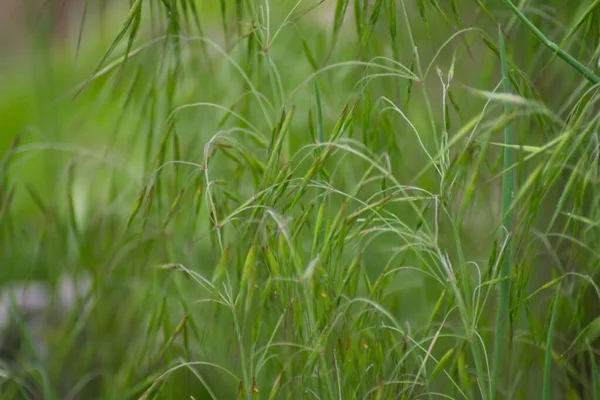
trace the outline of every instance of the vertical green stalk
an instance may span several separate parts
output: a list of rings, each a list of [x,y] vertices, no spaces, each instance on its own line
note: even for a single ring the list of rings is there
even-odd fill
[[[510,0],[504,0],[505,4],[509,7],[514,15],[521,20],[521,21],[536,37],[540,43],[554,52],[559,57],[585,77],[590,82],[594,84],[600,84],[600,77],[594,74],[594,72],[581,63],[568,53],[563,50],[555,43],[551,41],[521,12],[519,8],[514,5]]]
[[[542,395],[543,400],[550,400],[551,396],[551,381],[550,383],[551,375],[552,351],[552,338],[553,334],[560,295],[560,282],[557,287],[555,296],[554,297],[549,321],[547,331],[546,347],[545,351],[544,372]]]
[[[504,163],[504,171],[502,182],[502,211],[503,241],[507,241],[502,263],[500,269],[500,293],[494,349],[494,353],[491,388],[492,399],[496,397],[496,391],[502,358],[502,354],[507,351],[503,347],[504,338],[509,312],[510,279],[509,281],[511,262],[511,248],[509,235],[512,230],[513,219],[512,202],[514,195],[514,172],[511,168],[515,161],[514,146],[514,134],[512,124],[508,123],[505,128],[505,132],[504,143],[506,144],[503,155]],[[501,65],[504,92],[508,93],[511,91],[504,38],[499,27],[499,38]],[[505,111],[507,114],[510,110],[509,103],[505,103]],[[510,354],[510,348],[507,353]]]
[[[317,140],[319,144],[322,144],[324,141],[323,116],[322,118],[322,107],[319,88],[318,89],[318,84],[315,77],[313,80],[314,84],[316,103],[316,107],[317,129]]]
[[[412,52],[415,58],[415,64],[418,75],[423,81],[426,77],[423,73],[418,52],[416,43],[412,33],[410,21],[411,20],[404,0],[401,3],[404,17]],[[435,144],[438,149],[441,148],[439,141],[434,115],[430,100],[426,89],[426,85],[421,80],[420,84],[423,94],[426,108],[431,125],[433,138]]]
[[[588,341],[587,346],[589,351],[591,367],[592,375],[593,379],[592,386],[592,400],[600,400],[600,376],[597,365],[596,360],[596,355]]]
[[[319,194],[316,202],[318,214],[315,229],[315,238],[313,243],[312,258],[316,254],[318,246],[320,246],[323,237],[324,225],[323,223],[326,217],[324,208],[323,195],[324,189],[319,187]],[[322,151],[321,145],[325,142],[324,133],[322,107],[320,93],[317,81],[315,76],[313,81],[315,90],[317,129],[317,141],[319,145],[317,149],[317,157],[321,155]],[[320,351],[320,360],[324,373],[325,387],[330,398],[334,398],[334,393],[331,378],[328,372],[328,364],[325,356],[325,352]],[[310,300],[312,295],[309,290],[308,291],[304,285],[303,290],[308,307],[307,312],[313,328],[318,329],[314,312],[310,307],[314,307]],[[322,179],[323,175],[320,171],[317,179]]]
[[[325,142],[324,133],[323,121],[322,108],[320,93],[316,77],[313,78],[315,94],[316,103],[317,135],[317,141],[319,146],[317,149],[317,156],[320,156],[322,152],[322,148],[320,146]],[[318,210],[322,203],[322,196],[323,190],[321,187],[319,190],[319,196],[317,202]],[[323,173],[319,172],[318,178],[321,179]]]

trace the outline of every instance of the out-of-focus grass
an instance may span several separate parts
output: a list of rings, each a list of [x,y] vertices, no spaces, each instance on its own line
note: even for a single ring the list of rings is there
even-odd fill
[[[2,68],[0,107],[0,254],[2,283],[22,278],[55,281],[63,271],[93,276],[92,306],[76,310],[47,331],[48,354],[40,358],[23,346],[22,356],[3,366],[2,398],[309,398],[567,398],[597,398],[597,307],[600,294],[597,284],[597,89],[589,80],[597,69],[597,1],[566,8],[561,1],[522,1],[512,10],[508,1],[230,1],[137,1],[109,6],[102,17],[90,5],[83,22],[75,20],[65,40],[52,43],[37,29],[29,46]],[[565,53],[554,54],[539,39],[553,41]],[[525,19],[541,32],[536,36],[522,24]],[[502,53],[497,28],[507,47]]]

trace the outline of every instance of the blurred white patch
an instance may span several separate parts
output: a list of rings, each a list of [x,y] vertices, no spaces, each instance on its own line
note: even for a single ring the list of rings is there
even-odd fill
[[[75,277],[63,274],[60,278],[57,287],[57,292],[60,303],[64,310],[69,309],[80,299],[88,295],[92,286],[92,281],[89,275]]]
[[[4,330],[10,323],[10,318],[13,313],[25,315],[41,312],[50,305],[51,293],[50,286],[44,282],[16,282],[5,288],[0,291],[0,330]]]
[[[43,356],[45,352],[44,330],[47,326],[47,321],[50,316],[61,318],[67,315],[79,301],[85,298],[90,292],[93,283],[89,275],[81,274],[77,277],[63,273],[59,279],[53,291],[49,283],[41,281],[23,281],[15,282],[0,289],[0,347],[6,346],[5,337],[10,334],[12,329],[19,329],[14,322],[18,320],[23,321],[25,330],[39,356]]]

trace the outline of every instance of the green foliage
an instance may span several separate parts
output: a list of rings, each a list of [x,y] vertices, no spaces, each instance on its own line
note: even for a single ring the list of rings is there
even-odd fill
[[[25,338],[18,356],[0,365],[0,397],[60,399],[287,398],[351,399],[476,398],[600,398],[598,286],[600,223],[598,77],[597,25],[600,2],[587,0],[571,10],[560,1],[464,1],[406,0],[268,1],[140,0],[107,3],[104,17],[93,18],[95,5],[86,2],[77,32],[60,42],[37,34],[32,51],[16,55],[0,79],[0,255],[2,282],[39,279],[54,284],[62,273],[91,275],[94,284],[87,308],[77,307],[47,329],[45,354],[37,354]]]

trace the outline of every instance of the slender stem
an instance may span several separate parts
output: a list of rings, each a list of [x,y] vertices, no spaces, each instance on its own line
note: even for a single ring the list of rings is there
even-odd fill
[[[551,396],[551,375],[552,353],[552,342],[553,332],[556,320],[556,316],[560,297],[560,289],[561,285],[559,281],[556,291],[556,294],[553,300],[549,323],[547,330],[547,334],[545,354],[542,396],[543,400],[550,400]]]
[[[402,8],[408,35],[411,46],[411,49],[415,58],[415,64],[418,75],[421,81],[420,86],[423,93],[425,103],[432,129],[433,140],[437,148],[440,148],[439,140],[434,116],[429,97],[423,80],[427,77],[423,73],[417,46],[413,35],[410,21],[411,21],[405,1],[401,1]]]
[[[562,59],[570,65],[580,73],[585,76],[587,80],[594,84],[600,84],[600,77],[594,74],[594,72],[581,63],[568,53],[563,50],[555,43],[549,40],[510,0],[504,0],[504,1],[515,15],[518,18],[522,21],[525,25],[538,39],[541,43],[553,51]]]
[[[314,85],[316,105],[317,133],[317,141],[320,146],[325,142],[323,121],[322,104],[318,83],[315,76],[313,81]],[[330,375],[327,372],[328,365],[324,350],[319,352],[319,357],[323,370],[326,390],[330,398],[334,398],[334,393]],[[314,315],[313,303],[311,302],[312,294],[305,284],[302,288],[305,299],[305,304],[308,305],[306,311],[311,323],[311,327],[317,328],[317,319]],[[320,244],[323,236],[324,228],[323,218],[327,218],[324,209],[320,221],[318,216],[315,229],[315,241],[313,246],[312,257],[316,254],[317,248]],[[318,192],[319,194],[316,201],[316,209],[319,214],[323,205],[323,198],[324,188],[320,187]],[[317,149],[317,156],[321,155],[322,149],[319,145]],[[320,181],[324,177],[320,171],[318,175]]]
[[[321,99],[318,83],[315,76],[313,79],[315,93],[316,105],[316,117],[317,141],[319,145],[316,152],[317,156],[320,156],[322,152],[322,148],[320,146],[325,142],[323,122],[322,104]],[[317,211],[322,204],[323,198],[323,188],[319,188],[319,195],[317,201]],[[323,178],[323,174],[319,172],[318,176],[319,180]]]
[[[495,398],[502,358],[502,354],[506,353],[510,354],[510,349],[503,348],[504,337],[506,329],[509,311],[508,308],[510,288],[511,246],[509,236],[512,229],[513,220],[512,203],[514,195],[514,175],[513,166],[515,159],[514,148],[512,147],[514,143],[514,134],[512,124],[506,124],[504,142],[507,145],[504,150],[504,172],[502,182],[502,213],[503,239],[507,242],[500,272],[500,294],[495,341],[491,388],[492,394],[492,398]],[[503,84],[503,88],[506,93],[511,92],[505,43],[499,27],[499,39]],[[507,114],[510,110],[509,103],[505,103],[505,111]]]
[[[315,94],[316,103],[317,135],[317,141],[319,145],[316,153],[319,157],[323,149],[319,146],[325,142],[324,133],[323,123],[322,106],[319,87],[315,76],[313,79]],[[317,211],[321,205],[322,201],[323,188],[319,188],[319,196],[317,200]],[[322,174],[323,173],[319,172],[318,177],[322,180]]]

